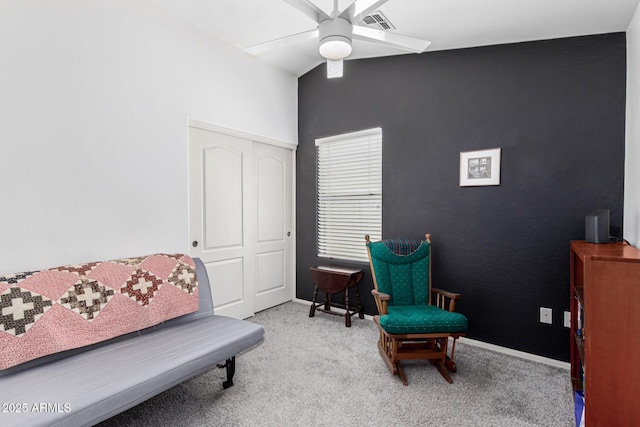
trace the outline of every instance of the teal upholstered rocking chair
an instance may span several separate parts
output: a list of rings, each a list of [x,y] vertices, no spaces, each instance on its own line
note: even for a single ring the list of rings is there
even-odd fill
[[[431,287],[431,246],[430,235],[426,234],[426,241],[403,239],[390,239],[371,243],[369,236],[365,236],[374,286],[372,291],[379,314],[373,318],[381,330],[378,345],[379,352],[392,373],[400,377],[404,385],[409,385],[400,361],[418,359],[429,360],[449,383],[453,382],[449,372],[455,373],[457,369],[454,360],[456,338],[465,335],[467,328],[467,320],[465,316],[455,312],[455,302],[461,295]],[[450,356],[448,352],[450,337],[452,341]]]

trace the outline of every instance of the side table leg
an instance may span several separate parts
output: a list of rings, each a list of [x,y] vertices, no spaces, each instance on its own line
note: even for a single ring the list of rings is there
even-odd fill
[[[364,319],[364,311],[360,301],[359,293],[358,291],[357,284],[354,286],[357,303],[357,308],[359,316],[360,319]]]
[[[346,309],[345,318],[345,326],[347,327],[351,327],[351,314],[349,306],[349,301],[348,288],[345,288],[344,293],[345,311]]]
[[[309,317],[314,317],[315,313],[316,305],[316,301],[318,292],[318,288],[319,287],[315,286],[314,294],[313,297],[312,302],[309,313]]]

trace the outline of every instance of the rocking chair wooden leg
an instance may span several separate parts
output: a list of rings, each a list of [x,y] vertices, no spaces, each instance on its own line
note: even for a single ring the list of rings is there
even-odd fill
[[[392,374],[396,374],[396,368],[394,364],[391,360],[388,355],[388,349],[384,347],[386,346],[380,341],[378,343],[378,349],[381,356],[388,368],[391,372]]]
[[[447,369],[452,373],[456,373],[457,371],[457,366],[449,356],[448,355],[445,359],[444,364]]]
[[[444,364],[442,360],[437,360],[436,359],[435,364],[438,370],[445,379],[451,384],[453,383],[452,379]]]
[[[408,386],[408,382],[404,370],[401,365],[400,362],[396,362],[396,367],[397,373],[400,378],[401,379],[404,386]]]
[[[445,365],[450,372],[455,373],[457,372],[457,366],[453,361],[455,353],[456,338],[454,338],[453,341],[451,352],[451,357],[447,356],[445,359]]]

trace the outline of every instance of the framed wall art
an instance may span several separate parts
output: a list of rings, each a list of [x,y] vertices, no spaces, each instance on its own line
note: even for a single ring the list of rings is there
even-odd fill
[[[500,174],[501,148],[496,148],[492,149],[463,152],[460,153],[460,186],[483,186],[500,185]]]

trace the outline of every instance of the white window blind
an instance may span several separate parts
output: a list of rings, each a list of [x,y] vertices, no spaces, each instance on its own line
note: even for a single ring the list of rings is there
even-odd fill
[[[368,261],[364,236],[369,233],[372,241],[380,240],[382,232],[382,132],[381,127],[363,131],[320,139],[316,140],[317,152],[317,202],[318,256],[360,261]]]

